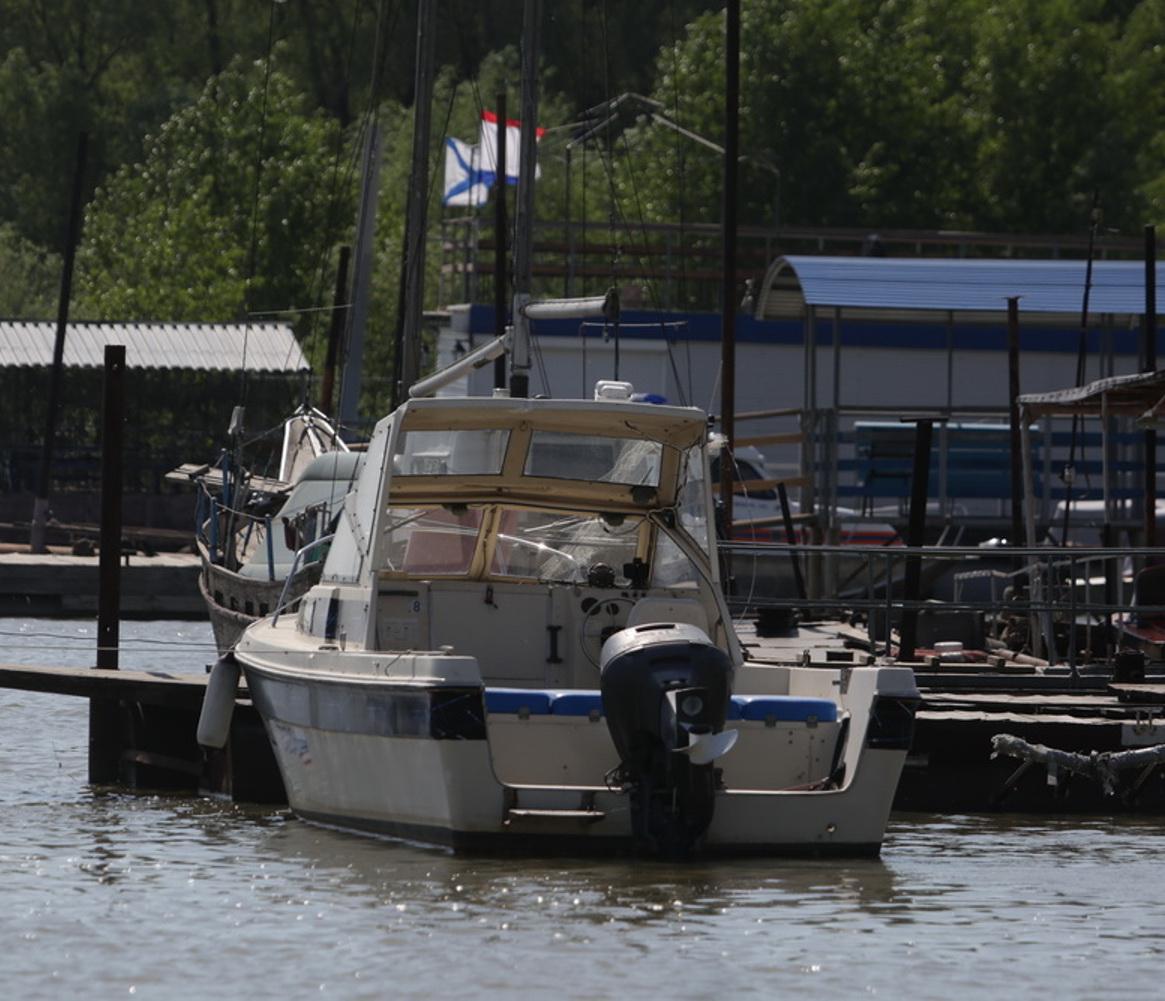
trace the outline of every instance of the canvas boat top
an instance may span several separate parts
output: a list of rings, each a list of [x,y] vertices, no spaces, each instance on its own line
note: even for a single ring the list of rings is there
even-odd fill
[[[625,402],[569,400],[439,398],[410,401],[378,426],[369,449],[370,459],[377,447],[383,454],[390,422],[396,422],[396,436],[391,487],[393,500],[489,499],[504,493],[508,498],[634,510],[672,506],[683,478],[683,453],[704,443],[707,433],[707,417],[698,409]]]

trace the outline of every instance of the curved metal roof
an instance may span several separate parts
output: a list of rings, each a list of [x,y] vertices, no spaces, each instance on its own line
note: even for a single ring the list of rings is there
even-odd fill
[[[72,323],[67,324],[63,359],[66,367],[102,367],[106,344],[124,344],[127,368],[218,371],[241,371],[244,366],[251,373],[295,373],[311,369],[288,323],[265,322],[248,324]],[[0,321],[0,368],[21,367],[49,367],[52,363],[57,324],[50,322]]]
[[[1086,274],[1085,260],[988,260],[861,257],[789,256],[777,259],[766,273],[757,301],[757,319],[803,315],[806,306],[870,310],[981,313],[1005,313],[1009,297],[1018,296],[1020,313],[1080,315]],[[1089,302],[1089,314],[1140,315],[1144,310],[1144,263],[1139,261],[1094,261]],[[1157,284],[1165,282],[1165,264],[1157,264]]]

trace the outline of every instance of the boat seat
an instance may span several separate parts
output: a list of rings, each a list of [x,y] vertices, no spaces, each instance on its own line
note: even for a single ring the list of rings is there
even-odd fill
[[[838,717],[838,706],[830,699],[795,696],[767,695],[738,695],[732,697],[728,719],[757,720],[771,724],[777,722],[836,722]]]
[[[630,627],[650,623],[681,623],[693,625],[709,634],[709,624],[707,615],[702,605],[696,600],[691,598],[656,596],[648,596],[639,599],[629,611],[626,626]]]
[[[601,692],[593,690],[574,690],[555,693],[551,703],[551,714],[558,716],[585,716],[597,719],[603,716]]]
[[[485,688],[485,704],[487,712],[492,714],[525,716],[536,715],[549,715],[553,692],[533,689],[511,688]]]
[[[601,694],[596,690],[549,690],[510,688],[485,688],[485,701],[487,712],[498,715],[539,716],[547,715],[601,718],[603,714]],[[838,706],[829,699],[781,695],[733,695],[727,713],[727,720],[760,721],[773,725],[777,722],[826,723],[837,722]]]

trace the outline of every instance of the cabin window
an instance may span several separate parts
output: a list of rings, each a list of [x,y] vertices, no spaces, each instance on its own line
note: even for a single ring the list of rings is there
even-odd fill
[[[659,486],[662,445],[657,442],[592,435],[583,435],[560,432],[534,431],[524,471],[526,476],[600,482],[628,485]]]
[[[385,570],[414,574],[465,575],[469,570],[477,545],[477,538],[482,519],[482,509],[457,505],[447,508],[414,508],[392,507],[386,512],[385,527],[387,538],[385,549]]]
[[[707,488],[704,473],[704,453],[700,447],[687,449],[684,459],[681,484],[677,499],[677,510],[679,525],[700,547],[710,558],[711,552],[707,511]]]
[[[405,431],[398,438],[398,452],[394,459],[394,471],[396,476],[435,476],[496,475],[501,472],[509,437],[508,429],[466,429],[462,430],[439,430]]]
[[[618,515],[566,514],[546,511],[507,509],[502,512],[490,572],[495,575],[577,583],[586,581],[591,568],[600,563],[610,566],[617,578],[623,578],[623,566],[630,563],[637,554],[639,534],[644,520],[639,517]]]
[[[657,535],[651,582],[653,586],[670,588],[699,586],[700,575],[694,563],[671,537],[661,531]]]

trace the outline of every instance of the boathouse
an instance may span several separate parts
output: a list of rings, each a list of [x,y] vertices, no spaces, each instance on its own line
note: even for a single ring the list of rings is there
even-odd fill
[[[1006,522],[1010,490],[1008,447],[1008,299],[1018,299],[1020,392],[1049,392],[1076,384],[1082,337],[1085,381],[1140,372],[1146,272],[1142,261],[1096,261],[1089,273],[1086,261],[804,256],[781,256],[772,262],[759,286],[746,290],[737,321],[737,440],[761,447],[770,475],[786,479],[817,510],[849,506],[880,518],[902,513],[907,495],[912,428],[901,420],[918,415],[938,419],[930,495],[940,515],[982,520],[985,532]],[[718,314],[625,310],[620,323],[538,321],[531,393],[588,396],[596,378],[627,378],[638,390],[716,411],[719,397],[721,320]],[[456,305],[438,341],[439,366],[493,335],[493,309],[481,305]],[[1041,449],[1039,486],[1053,503],[1057,493],[1054,471],[1065,445],[1063,420],[1049,418],[1036,446]],[[1100,495],[1099,435],[1079,439],[1077,498]],[[459,389],[489,393],[492,370],[476,371]],[[1126,474],[1134,476],[1136,442],[1116,446]],[[1087,283],[1088,317],[1081,321]],[[1157,282],[1165,278],[1165,265],[1157,265]]]
[[[58,521],[89,522],[97,520],[99,453],[98,431],[105,345],[118,344],[126,347],[125,518],[128,525],[189,528],[191,497],[162,484],[166,472],[183,462],[213,460],[224,443],[233,407],[245,402],[247,433],[253,434],[276,425],[303,397],[311,370],[289,323],[266,322],[243,324],[133,323],[68,323],[64,344],[61,401],[54,454],[51,507]],[[37,485],[57,325],[49,322],[0,321],[0,523],[28,522]]]

